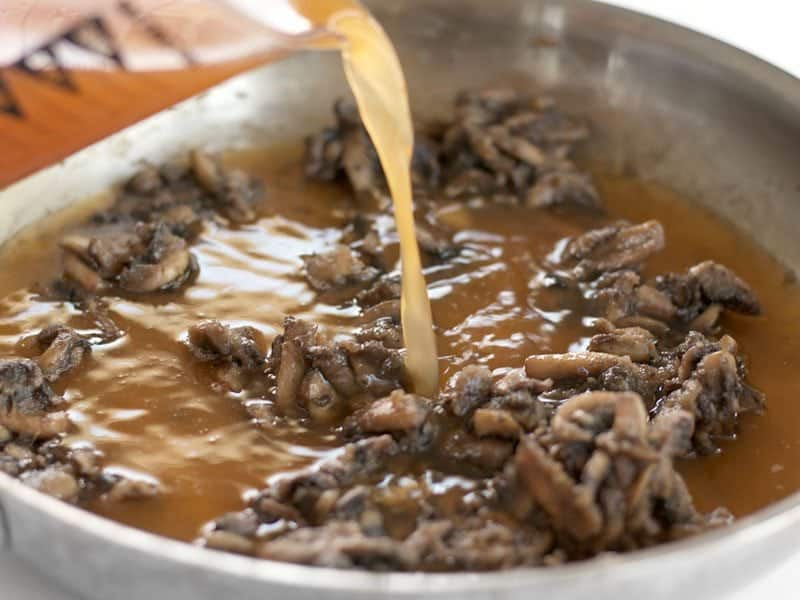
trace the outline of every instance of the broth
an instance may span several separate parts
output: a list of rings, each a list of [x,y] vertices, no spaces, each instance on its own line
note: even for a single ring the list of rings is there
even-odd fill
[[[357,310],[317,303],[315,295],[298,276],[299,255],[320,250],[337,239],[350,207],[349,193],[338,187],[306,182],[298,166],[300,151],[232,154],[229,161],[265,179],[268,192],[257,222],[233,229],[208,226],[193,250],[201,265],[198,280],[188,289],[138,301],[133,297],[108,297],[111,313],[126,335],[115,343],[97,347],[91,358],[59,383],[77,428],[66,444],[91,443],[104,453],[107,466],[158,478],[165,491],[154,499],[123,503],[96,501],[89,509],[118,521],[178,539],[195,539],[202,524],[223,512],[243,508],[247,494],[262,487],[270,475],[304,466],[331,452],[341,442],[314,429],[256,426],[249,421],[239,397],[214,383],[209,367],[194,361],[183,343],[188,327],[205,318],[256,326],[269,339],[280,331],[284,314],[307,316],[329,330],[349,330],[358,323]],[[558,240],[621,217],[636,221],[654,217],[664,224],[668,247],[649,262],[647,272],[682,269],[700,259],[711,258],[730,265],[754,287],[764,307],[763,317],[724,316],[724,324],[750,359],[750,381],[768,395],[765,416],[744,418],[736,443],[724,443],[720,455],[681,462],[680,468],[701,511],[724,504],[740,517],[800,489],[800,409],[795,402],[800,384],[794,376],[800,341],[792,332],[800,316],[800,292],[780,265],[726,225],[659,186],[599,173],[596,179],[609,214],[601,216],[498,205],[441,204],[440,217],[457,227],[456,241],[467,248],[456,261],[427,270],[443,382],[467,364],[485,363],[493,370],[519,366],[529,354],[582,349],[593,332],[568,305],[550,313],[530,304],[528,284],[542,260]],[[81,313],[67,306],[40,300],[30,289],[58,274],[57,234],[73,226],[83,209],[73,209],[61,219],[54,218],[7,243],[0,257],[0,357],[17,354],[19,337],[59,320],[85,332],[93,327]]]
[[[432,395],[437,387],[436,344],[426,284],[423,274],[415,230],[410,169],[414,138],[405,80],[395,49],[382,28],[360,4],[352,0],[325,2],[295,0],[294,6],[314,24],[340,37],[335,44],[341,51],[346,75],[364,124],[374,145],[385,174],[394,206],[394,217],[398,233],[402,267],[401,318],[403,337],[406,348],[405,365],[413,388],[422,395]]]

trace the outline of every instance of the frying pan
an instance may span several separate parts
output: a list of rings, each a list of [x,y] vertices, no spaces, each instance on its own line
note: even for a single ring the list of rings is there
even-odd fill
[[[755,239],[793,273],[800,267],[800,201],[800,80],[721,42],[655,19],[598,3],[548,0],[377,0],[368,3],[396,43],[408,77],[414,113],[423,120],[445,115],[457,90],[504,82],[554,93],[566,110],[587,116],[595,133],[584,158],[607,169],[664,184],[710,209]],[[800,493],[790,497],[727,528],[692,539],[626,555],[610,555],[567,566],[480,574],[383,574],[304,567],[225,554],[166,539],[117,524],[51,499],[0,473],[0,543],[71,590],[91,599],[169,598],[173,600],[216,600],[222,598],[328,599],[389,598],[515,599],[557,597],[562,600],[630,598],[721,597],[792,555],[800,538]],[[84,197],[95,194],[132,173],[142,159],[158,162],[197,145],[213,149],[277,144],[299,139],[327,123],[332,102],[347,93],[337,55],[307,53],[252,71],[110,137],[0,192],[0,242],[33,222]]]

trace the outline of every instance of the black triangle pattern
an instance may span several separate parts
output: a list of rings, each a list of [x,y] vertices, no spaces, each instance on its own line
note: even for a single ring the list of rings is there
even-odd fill
[[[121,54],[113,36],[103,19],[97,16],[92,16],[78,23],[71,28],[24,55],[11,66],[33,77],[66,90],[77,92],[77,87],[69,72],[59,60],[55,48],[59,43],[68,42],[84,50],[111,60],[119,67],[124,69],[125,65]],[[149,36],[156,41],[179,52],[190,66],[195,62],[189,52],[175,44],[166,31],[151,21],[145,19],[131,3],[125,0],[118,2],[118,9],[130,18],[140,22]],[[0,76],[0,112],[18,117],[24,117],[22,109],[8,84]]]
[[[91,53],[99,55],[112,61],[120,68],[125,68],[123,61],[115,40],[102,18],[94,16],[78,24],[63,35],[62,39]]]
[[[76,86],[69,73],[58,60],[54,47],[61,39],[57,38],[31,51],[22,57],[12,66],[31,76],[70,91],[77,91]]]
[[[27,53],[16,62],[12,66],[31,76],[69,91],[77,91],[77,87],[69,72],[60,62],[55,49],[59,43],[68,42],[89,52],[111,60],[120,67],[124,68],[123,62],[115,41],[108,28],[100,17],[93,16],[83,20],[68,30]]]
[[[10,87],[5,81],[0,73],[0,113],[10,115],[14,117],[22,118],[24,116],[23,112]]]
[[[180,54],[188,65],[192,65],[196,62],[192,56],[187,50],[176,43],[167,32],[156,23],[138,11],[138,9],[130,2],[126,0],[120,0],[117,5],[119,11],[138,23],[153,40],[163,45],[173,49]]]

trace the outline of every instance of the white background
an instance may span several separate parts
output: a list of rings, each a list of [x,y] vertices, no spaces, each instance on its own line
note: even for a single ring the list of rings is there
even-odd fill
[[[617,4],[652,14],[698,30],[740,47],[767,60],[800,77],[800,42],[798,38],[800,6],[795,0],[606,0],[612,4]],[[43,580],[13,557],[0,552],[0,600],[77,600],[74,596],[64,593]],[[798,597],[797,578],[800,573],[800,556],[795,560],[781,567],[734,596],[729,600],[746,600],[765,598],[772,600],[793,600]]]

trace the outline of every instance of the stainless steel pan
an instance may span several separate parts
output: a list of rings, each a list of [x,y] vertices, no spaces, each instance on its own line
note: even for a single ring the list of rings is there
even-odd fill
[[[601,4],[544,0],[376,0],[370,4],[397,44],[409,78],[416,114],[424,119],[445,111],[457,89],[504,81],[553,90],[568,108],[591,117],[596,134],[588,153],[607,166],[664,183],[705,205],[754,237],[793,271],[800,267],[800,201],[800,81],[732,47],[676,26]],[[317,569],[250,559],[201,549],[115,524],[44,496],[0,474],[0,539],[15,553],[84,597],[105,600],[143,598],[184,600],[258,598],[493,598],[630,598],[720,597],[795,552],[800,534],[800,495],[794,496],[727,529],[695,539],[625,556],[612,556],[558,568],[483,574],[377,574]],[[0,192],[0,241],[22,227],[131,173],[140,159],[159,160],[195,145],[215,147],[266,145],[304,136],[327,121],[332,100],[346,93],[337,56],[308,53],[247,74],[122,132]]]

